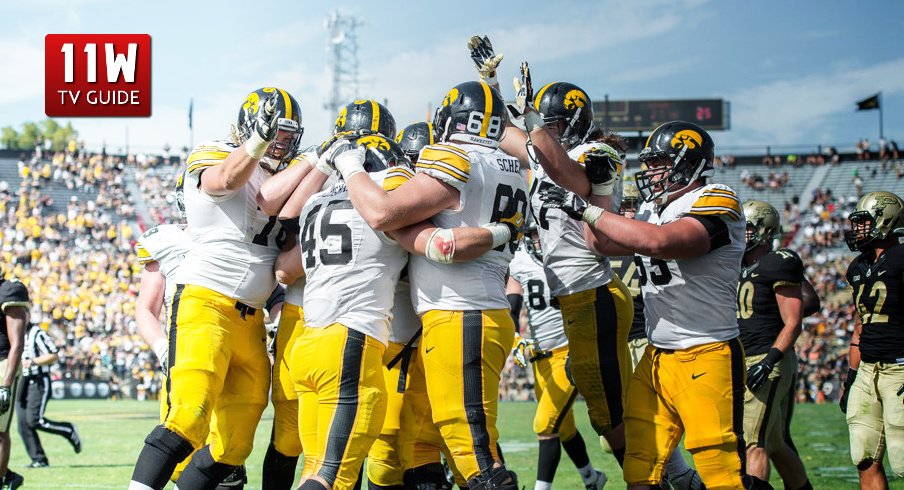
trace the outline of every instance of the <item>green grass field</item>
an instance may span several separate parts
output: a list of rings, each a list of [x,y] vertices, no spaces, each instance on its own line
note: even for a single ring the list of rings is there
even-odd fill
[[[52,467],[42,469],[25,469],[28,459],[14,425],[11,467],[25,476],[25,489],[51,489],[74,488],[94,489],[123,488],[127,485],[135,459],[142,446],[144,437],[157,422],[157,406],[155,402],[119,401],[55,401],[49,403],[48,418],[75,422],[83,438],[84,450],[79,456],[73,453],[67,441],[57,436],[41,435]],[[802,455],[814,488],[857,488],[856,472],[849,460],[847,430],[842,414],[835,405],[800,405],[796,408],[793,432],[795,441]],[[500,423],[502,445],[509,467],[520,474],[522,486],[533,488],[537,448],[534,435],[531,431],[534,404],[512,402],[501,404]],[[583,404],[575,404],[580,430],[587,442],[594,465],[605,470],[610,477],[608,488],[616,489],[625,487],[614,458],[603,453],[592,434]],[[268,410],[257,432],[254,452],[248,461],[249,489],[260,488],[260,470],[270,431],[273,413]],[[554,487],[565,489],[583,488],[574,467],[564,452]],[[904,480],[891,481],[891,488],[904,488]],[[772,484],[781,489],[781,483],[774,471]]]

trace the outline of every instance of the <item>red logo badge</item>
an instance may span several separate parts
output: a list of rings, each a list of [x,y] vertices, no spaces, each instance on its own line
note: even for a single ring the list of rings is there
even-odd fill
[[[48,34],[45,38],[45,114],[52,117],[147,117],[151,115],[151,37],[147,34]]]

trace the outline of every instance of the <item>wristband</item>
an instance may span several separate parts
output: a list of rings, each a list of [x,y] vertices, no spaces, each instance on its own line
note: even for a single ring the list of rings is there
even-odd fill
[[[168,354],[168,349],[169,345],[168,341],[164,336],[155,340],[152,345],[152,349],[157,357],[161,363],[166,362]]]
[[[594,195],[604,197],[611,196],[613,192],[616,180],[617,179],[613,179],[607,183],[595,184],[591,184],[591,194]]]
[[[251,135],[247,140],[244,145],[245,150],[248,155],[254,159],[259,160],[264,156],[270,144],[270,142],[261,137],[256,131],[252,131]]]
[[[511,232],[509,226],[498,223],[491,223],[482,227],[489,230],[492,236],[492,249],[507,243],[511,240]]]
[[[588,205],[584,211],[581,219],[592,227],[596,225],[597,222],[604,212],[604,209],[592,205]]]
[[[773,366],[780,362],[784,355],[782,351],[778,348],[772,347],[766,356],[764,360],[768,362],[769,364]]]
[[[438,263],[447,264],[453,262],[455,250],[455,243],[454,234],[452,230],[441,228],[437,228],[430,236],[426,248],[426,257],[430,260]]]

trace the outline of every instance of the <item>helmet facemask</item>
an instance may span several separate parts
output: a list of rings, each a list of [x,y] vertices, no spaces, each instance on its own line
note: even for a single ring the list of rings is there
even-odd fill
[[[273,174],[285,169],[295,156],[300,144],[301,138],[304,130],[293,119],[280,118],[278,121],[278,131],[276,139],[270,144],[265,154],[260,161],[261,167]]]
[[[700,178],[704,166],[700,166],[694,171],[687,168],[687,162],[683,158],[686,147],[682,148],[673,160],[670,156],[662,152],[653,151],[648,147],[643,150],[639,157],[639,161],[648,167],[644,170],[635,173],[635,181],[639,192],[645,202],[655,202],[661,205],[667,202],[669,195],[678,191]]]
[[[844,232],[845,241],[851,251],[862,251],[872,242],[878,238],[885,238],[879,236],[880,234],[876,228],[874,219],[870,212],[865,210],[861,210],[850,214],[848,219],[851,225],[851,229]]]
[[[542,262],[543,258],[543,254],[536,225],[531,224],[524,227],[523,230],[522,244],[524,251],[528,253],[538,260]]]

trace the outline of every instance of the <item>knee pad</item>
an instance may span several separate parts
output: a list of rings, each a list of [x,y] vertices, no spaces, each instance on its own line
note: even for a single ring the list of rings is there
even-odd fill
[[[773,487],[766,481],[762,480],[757,477],[750,475],[745,475],[741,478],[745,489],[750,490],[773,490]]]
[[[469,490],[518,490],[518,484],[517,475],[512,471],[508,470],[503,466],[499,466],[484,471],[478,476],[469,480],[468,485]]]
[[[171,454],[177,457],[179,462],[188,457],[194,450],[192,444],[185,438],[159,424],[149,433],[144,442],[148,445],[156,448],[167,454]]]
[[[404,488],[408,490],[451,490],[452,486],[447,477],[444,466],[440,463],[433,463],[406,470],[403,475]]]

